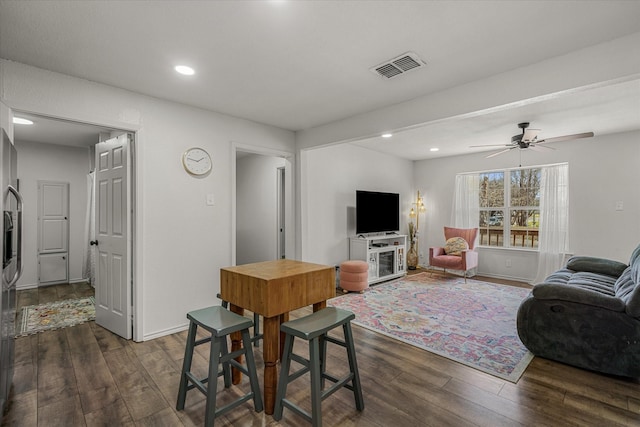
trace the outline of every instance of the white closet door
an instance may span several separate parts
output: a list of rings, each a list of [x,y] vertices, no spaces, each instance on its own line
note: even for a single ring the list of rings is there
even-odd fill
[[[65,182],[38,181],[38,249],[39,271],[39,283],[43,284],[62,283],[68,281],[68,268],[69,220],[68,216],[69,206],[69,184]]]

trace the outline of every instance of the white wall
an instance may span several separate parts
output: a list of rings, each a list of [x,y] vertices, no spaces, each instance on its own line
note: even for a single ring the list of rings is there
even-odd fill
[[[278,259],[277,249],[278,229],[277,212],[277,178],[278,168],[286,166],[283,158],[253,154],[248,154],[238,158],[236,165],[236,261],[238,265],[254,262]]]
[[[0,71],[3,75],[0,96],[9,107],[18,110],[102,125],[118,129],[136,130],[137,214],[136,281],[135,302],[140,310],[142,323],[137,332],[146,339],[170,333],[185,326],[187,311],[217,303],[216,294],[219,290],[219,269],[231,263],[231,183],[232,141],[279,151],[294,152],[294,134],[286,130],[158,99],[0,59]],[[213,172],[201,179],[191,177],[182,169],[181,155],[190,146],[199,146],[209,151],[213,160]],[[215,194],[215,206],[206,206],[207,193]]]
[[[363,190],[400,193],[401,234],[408,234],[407,223],[411,200],[415,196],[413,182],[413,162],[379,153],[353,145],[344,144],[304,151],[305,161],[304,180],[307,184],[303,204],[309,208],[303,213],[306,226],[303,230],[303,257],[306,261],[332,265],[338,265],[349,258],[348,238],[355,235],[355,190]]]
[[[38,197],[37,180],[43,180],[69,182],[69,250],[68,254],[69,268],[69,280],[73,282],[82,280],[82,267],[83,253],[86,243],[84,232],[87,203],[87,175],[90,169],[89,149],[85,148],[28,142],[19,140],[15,143],[18,154],[18,178],[20,182],[20,191],[24,199],[25,205],[23,216],[24,223],[23,252],[24,272],[17,285],[18,289],[28,287],[38,286],[37,245],[37,223]]]
[[[554,144],[555,151],[538,152],[530,150],[522,151],[522,166],[532,166],[563,162],[569,162],[570,234],[569,241],[571,253],[609,258],[628,262],[631,251],[640,243],[640,158],[640,132],[628,132]],[[518,150],[514,150],[503,155],[488,159],[481,153],[415,162],[415,185],[425,193],[427,211],[419,248],[428,258],[428,246],[440,246],[444,242],[443,227],[451,224],[452,198],[456,173],[516,167],[520,162]],[[480,249],[479,274],[531,281],[535,275],[537,266],[537,253],[529,250]],[[623,202],[625,210],[615,211],[615,205],[619,201]],[[508,269],[505,264],[505,258],[511,258],[512,266]]]

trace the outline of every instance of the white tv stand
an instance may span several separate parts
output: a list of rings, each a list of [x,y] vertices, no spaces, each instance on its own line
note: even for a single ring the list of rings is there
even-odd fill
[[[368,284],[372,284],[406,275],[406,235],[390,234],[388,235],[381,235],[358,237],[354,237],[350,238],[350,259],[355,260],[363,260],[369,263],[368,278]]]

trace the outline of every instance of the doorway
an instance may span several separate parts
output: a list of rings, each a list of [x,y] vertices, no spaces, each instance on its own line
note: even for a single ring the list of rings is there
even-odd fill
[[[293,189],[291,153],[278,152],[252,147],[235,145],[233,152],[234,158],[233,185],[232,190],[233,210],[232,215],[235,233],[232,239],[233,264],[237,265],[284,258],[294,258],[295,251],[294,244],[293,206],[292,199]]]
[[[67,179],[59,179],[71,174],[70,183],[68,223],[69,236],[67,262],[67,283],[73,286],[88,280],[83,273],[83,255],[89,247],[89,241],[85,232],[88,207],[88,191],[87,176],[90,171],[95,169],[95,145],[100,142],[125,133],[132,137],[131,150],[131,159],[134,160],[135,130],[126,130],[21,112],[13,113],[31,120],[35,123],[27,129],[18,126],[14,126],[14,137],[18,154],[18,172],[23,190],[32,187],[31,183],[45,177],[63,181]],[[25,224],[30,224],[30,236],[25,235],[24,255],[31,263],[25,262],[24,275],[18,285],[18,289],[29,289],[39,286],[38,280],[36,224],[38,220],[32,211],[29,219],[25,213]],[[135,166],[135,161],[130,161],[131,179],[127,184],[130,196],[132,218],[131,227],[135,232]],[[125,261],[131,271],[129,283],[135,290],[135,276],[132,250]],[[141,340],[143,334],[134,318],[132,335],[134,340]],[[136,241],[135,233],[131,233],[131,241],[134,248]],[[36,194],[34,189],[32,206],[36,206]],[[134,311],[130,305],[127,310]],[[141,316],[139,309],[136,314]],[[136,292],[130,292],[134,297]]]

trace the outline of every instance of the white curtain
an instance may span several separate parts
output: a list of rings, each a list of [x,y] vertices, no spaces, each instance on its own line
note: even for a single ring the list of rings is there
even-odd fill
[[[548,275],[562,267],[564,259],[568,246],[568,209],[569,198],[568,177],[568,164],[561,164],[542,168],[541,183],[540,205],[538,269],[533,284],[542,282]]]
[[[453,227],[460,228],[475,228],[479,226],[479,174],[458,174],[455,179],[455,185],[451,221]]]
[[[451,226],[458,228],[475,228],[479,227],[479,185],[480,183],[479,174],[460,174],[456,175],[451,220]],[[466,274],[471,277],[477,275],[477,267],[467,270]],[[477,242],[475,242],[473,247],[477,247]]]
[[[90,245],[90,241],[95,240],[95,201],[94,188],[95,172],[90,172],[87,176],[87,205],[85,221],[85,238],[86,246],[83,254],[82,277],[88,281],[91,285],[95,287],[94,278],[95,280],[95,246]]]

